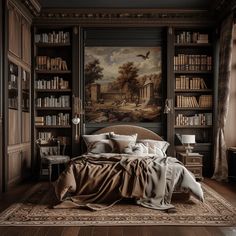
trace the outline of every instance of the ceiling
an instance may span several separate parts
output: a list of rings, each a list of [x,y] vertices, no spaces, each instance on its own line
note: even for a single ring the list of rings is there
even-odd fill
[[[41,3],[43,8],[185,8],[206,9],[210,8],[210,3],[214,1],[206,0],[151,0],[65,0],[40,0]]]

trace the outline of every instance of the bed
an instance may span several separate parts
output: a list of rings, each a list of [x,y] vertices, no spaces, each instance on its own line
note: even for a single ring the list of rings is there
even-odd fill
[[[203,194],[200,183],[196,182],[194,177],[177,159],[156,154],[138,154],[133,152],[129,153],[106,152],[102,153],[88,153],[72,159],[68,166],[55,183],[55,192],[59,203],[53,207],[58,208],[87,208],[93,210],[103,210],[124,199],[133,199],[139,205],[150,208],[160,210],[167,210],[174,209],[174,205],[170,204],[173,196],[180,196],[179,192],[187,192],[187,194],[180,194],[187,199],[190,193],[202,202],[203,200]],[[103,128],[97,131],[93,134],[96,139],[100,135],[108,135],[118,137],[129,136],[136,133],[137,140],[152,140],[164,143],[164,140],[157,134],[147,129],[138,126],[126,125],[116,125]],[[122,149],[124,145],[120,140],[118,144],[122,143]],[[112,142],[117,141],[113,138]],[[173,193],[177,190],[178,193]]]

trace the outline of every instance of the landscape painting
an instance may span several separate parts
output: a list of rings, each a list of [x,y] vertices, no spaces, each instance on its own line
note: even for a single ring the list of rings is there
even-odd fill
[[[161,117],[162,97],[162,70],[161,47],[85,47],[84,69],[85,89],[85,122],[93,123],[110,122],[155,122],[160,121]]]

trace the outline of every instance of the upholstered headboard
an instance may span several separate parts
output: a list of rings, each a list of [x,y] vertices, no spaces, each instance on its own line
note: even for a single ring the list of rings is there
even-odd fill
[[[159,140],[163,140],[160,136],[155,133],[154,132],[142,127],[130,125],[116,125],[112,126],[106,127],[94,132],[94,134],[97,134],[109,132],[113,132],[117,134],[124,135],[128,135],[137,133],[138,135],[138,139],[148,139]]]

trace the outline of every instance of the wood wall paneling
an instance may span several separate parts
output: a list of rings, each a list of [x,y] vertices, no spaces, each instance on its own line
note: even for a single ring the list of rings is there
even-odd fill
[[[9,45],[9,51],[13,53],[15,55],[20,58],[21,56],[21,17],[18,11],[13,7],[9,4],[9,15],[8,19],[9,23],[8,35]]]
[[[0,0],[0,196],[3,191],[3,174],[2,176],[3,170],[3,145],[2,141],[3,132],[2,125],[3,107],[3,57],[4,53],[3,46],[3,2],[4,1]]]
[[[8,127],[8,144],[11,145],[18,144],[20,142],[19,127],[19,114],[18,110],[10,109],[8,111],[8,120],[9,118]]]
[[[30,119],[31,121],[30,113],[28,112],[22,112],[22,128],[21,126],[22,134],[22,141],[23,143],[30,142],[30,134],[31,136],[30,127]]]
[[[21,156],[22,154],[21,161],[21,178],[24,179],[28,178],[30,176],[31,172],[31,146],[30,144],[26,146],[22,149],[22,151]]]
[[[21,163],[22,165],[21,156],[21,151],[17,151],[8,154],[8,159],[9,167],[10,167],[8,171],[8,186],[14,185],[14,184],[19,182],[21,179]]]
[[[26,19],[22,18],[22,57],[23,61],[29,65],[31,65],[31,26],[29,22]]]

